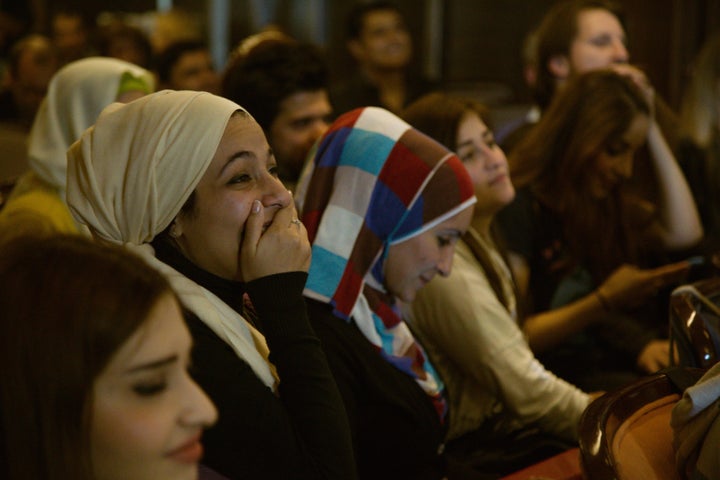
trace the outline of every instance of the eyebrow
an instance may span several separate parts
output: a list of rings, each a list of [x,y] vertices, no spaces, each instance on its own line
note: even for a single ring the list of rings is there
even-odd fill
[[[170,356],[144,363],[128,368],[125,373],[130,374],[148,370],[153,370],[158,369],[178,361],[178,355],[170,355]]]
[[[219,176],[222,176],[229,166],[237,160],[255,158],[255,154],[252,152],[247,150],[243,150],[233,154],[229,157],[227,161],[220,171]],[[267,153],[267,158],[271,158],[274,154],[272,148],[268,148]]]
[[[482,140],[483,139],[487,144],[487,140],[493,136],[493,133],[491,129],[487,128],[481,133]],[[457,149],[458,149],[465,146],[472,145],[473,143],[471,139],[469,139],[463,142],[462,142],[457,145]]]

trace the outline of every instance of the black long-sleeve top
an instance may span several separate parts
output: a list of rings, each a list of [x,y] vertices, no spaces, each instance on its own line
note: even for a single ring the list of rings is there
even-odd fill
[[[341,398],[318,339],[309,324],[302,292],[307,276],[303,271],[273,275],[242,284],[217,277],[196,267],[172,247],[160,241],[153,244],[158,258],[219,297],[235,310],[242,314],[244,292],[248,293],[257,316],[259,330],[264,334],[270,350],[270,360],[274,364],[281,379],[277,395],[258,378],[248,364],[238,357],[232,349],[193,313],[187,311],[186,320],[194,341],[193,358],[193,377],[215,403],[219,414],[218,422],[204,433],[205,456],[202,463],[233,479],[355,479],[355,467],[347,418]]]
[[[311,323],[320,338],[344,400],[351,426],[359,479],[440,479],[449,474],[443,454],[445,427],[441,422],[430,398],[415,380],[388,362],[363,335],[354,323],[341,320],[333,315],[331,306],[308,298],[307,303]]]

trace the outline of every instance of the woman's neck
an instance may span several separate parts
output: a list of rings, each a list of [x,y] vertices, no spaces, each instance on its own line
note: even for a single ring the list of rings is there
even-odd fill
[[[476,213],[473,218],[471,225],[474,230],[485,239],[490,239],[490,226],[493,219],[495,215],[480,214]]]

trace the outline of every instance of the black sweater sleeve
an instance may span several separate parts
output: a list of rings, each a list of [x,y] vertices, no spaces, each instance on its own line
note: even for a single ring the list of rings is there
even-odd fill
[[[232,479],[253,478],[291,478],[336,479],[355,478],[355,468],[349,429],[342,402],[317,338],[309,325],[301,293],[307,274],[296,272],[271,276],[248,283],[247,290],[259,318],[271,352],[270,359],[274,363],[281,378],[278,395],[260,381],[248,364],[238,358],[234,351],[200,320],[192,314],[188,314],[188,323],[195,342],[193,357],[195,378],[217,405],[220,420],[204,435],[206,454],[203,463]]]

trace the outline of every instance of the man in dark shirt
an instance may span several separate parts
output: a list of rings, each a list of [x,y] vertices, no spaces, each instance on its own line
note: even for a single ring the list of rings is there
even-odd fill
[[[359,70],[358,74],[352,75],[347,82],[333,87],[331,97],[337,113],[341,114],[356,107],[367,106],[380,106],[397,113],[408,104],[420,96],[437,87],[434,83],[418,75],[413,75],[409,69],[412,53],[412,40],[401,11],[390,2],[382,1],[358,4],[349,14],[347,27],[348,49],[355,60]]]

